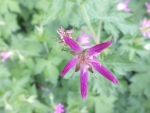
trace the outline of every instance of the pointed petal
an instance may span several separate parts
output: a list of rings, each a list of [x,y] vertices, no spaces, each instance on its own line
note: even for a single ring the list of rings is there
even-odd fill
[[[101,52],[101,51],[109,46],[113,41],[114,40],[110,40],[110,41],[105,42],[92,47],[87,50],[87,54],[88,52],[89,54],[90,55]]]
[[[81,52],[82,50],[82,49],[75,41],[70,38],[64,36],[64,40],[67,45],[69,45],[74,52]]]
[[[73,32],[72,28],[71,30],[66,30],[66,33],[72,34]]]
[[[0,52],[0,56],[6,56],[7,52]]]
[[[80,72],[80,89],[81,95],[83,99],[86,98],[88,85],[88,72],[86,68],[81,67]]]
[[[61,76],[63,76],[72,68],[76,65],[78,60],[77,57],[75,57],[71,59],[65,66],[61,73]]]
[[[132,11],[128,8],[124,8],[124,11],[128,12]]]
[[[147,1],[145,4],[148,9],[150,6],[150,5]]]
[[[127,0],[123,3],[126,5],[131,1],[129,0]]]
[[[4,56],[1,61],[4,62],[6,61],[9,56]]]
[[[96,60],[91,62],[90,62],[92,66],[92,68],[93,66],[95,70],[96,70],[102,75],[112,82],[116,84],[118,83],[118,81],[108,70],[97,61]]]

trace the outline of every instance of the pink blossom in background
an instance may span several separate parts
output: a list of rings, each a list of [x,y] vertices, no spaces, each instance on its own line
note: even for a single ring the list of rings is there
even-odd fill
[[[40,84],[37,84],[38,88],[39,88],[48,92],[50,92],[50,89],[48,88],[46,88]]]
[[[127,0],[123,2],[119,2],[116,6],[117,10],[123,10],[127,12],[128,12],[132,11],[128,8],[127,7],[127,6],[130,1],[131,0]]]
[[[64,113],[65,112],[64,107],[64,105],[60,103],[56,106],[56,108],[54,112],[55,113]]]
[[[0,52],[0,56],[2,56],[2,60],[0,61],[4,62],[14,53],[10,52]]]
[[[86,35],[84,30],[82,30],[82,34],[80,38],[79,36],[76,40],[82,44],[82,45],[89,46],[90,44],[89,43],[89,39],[93,37],[91,35],[87,36]]]
[[[145,18],[144,17],[142,24],[142,26],[140,28],[141,31],[143,36],[146,37],[146,36],[150,38],[150,20],[148,20]]]
[[[146,2],[145,4],[147,9],[147,13],[150,13],[150,3]]]
[[[74,53],[74,57],[67,63],[61,73],[61,76],[64,76],[69,70],[75,66],[75,72],[79,71],[80,69],[80,89],[81,95],[83,99],[86,98],[88,85],[88,71],[90,71],[93,75],[94,73],[93,68],[106,78],[117,85],[118,81],[103,65],[96,59],[98,54],[103,50],[109,46],[113,41],[111,40],[94,46],[87,49],[82,49],[75,41],[70,38],[66,37],[65,37],[63,38],[66,44],[72,49]]]

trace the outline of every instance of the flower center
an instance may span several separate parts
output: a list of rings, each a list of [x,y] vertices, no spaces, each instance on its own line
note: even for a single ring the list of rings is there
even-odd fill
[[[90,56],[85,53],[83,53],[79,55],[78,58],[81,65],[88,65],[90,60]]]
[[[150,26],[145,26],[147,27],[141,28],[142,33],[143,32],[149,32],[150,30]]]

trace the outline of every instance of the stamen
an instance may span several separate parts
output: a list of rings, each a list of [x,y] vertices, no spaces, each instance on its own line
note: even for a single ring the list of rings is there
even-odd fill
[[[60,38],[56,38],[52,37],[53,40],[60,40]]]
[[[69,53],[71,52],[69,51],[68,51],[63,48],[60,50],[68,52]]]
[[[60,50],[65,51],[70,54],[74,56],[75,55],[77,54],[73,51],[70,51],[66,50],[63,48]]]
[[[95,77],[97,79],[96,75],[94,74],[96,73],[92,73],[93,77]]]
[[[75,72],[74,72],[70,78],[72,78]]]

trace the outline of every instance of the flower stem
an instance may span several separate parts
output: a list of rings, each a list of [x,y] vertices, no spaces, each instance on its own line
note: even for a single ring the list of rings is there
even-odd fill
[[[93,38],[96,44],[100,43],[99,42],[93,28],[91,24],[88,16],[85,8],[83,4],[81,5],[81,9],[83,13],[83,15],[88,26],[93,36]]]
[[[98,42],[100,42],[101,36],[101,29],[102,23],[102,19],[100,19],[98,28],[98,32],[97,36],[98,38]]]
[[[43,43],[46,51],[47,55],[49,55],[49,51],[46,43],[45,42]]]

